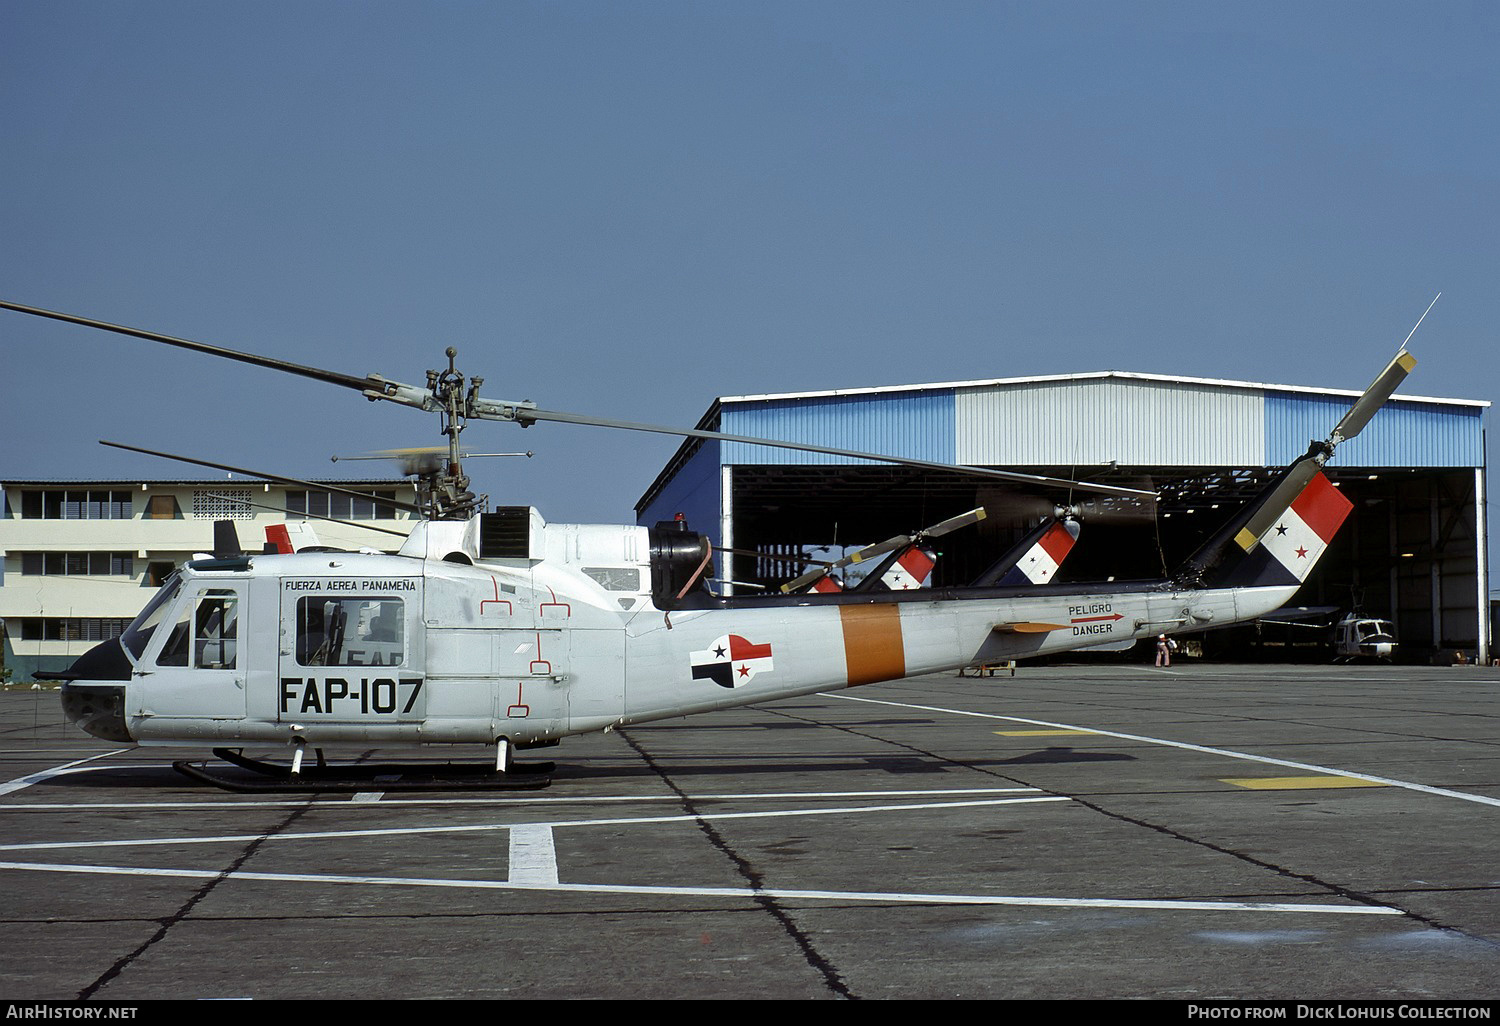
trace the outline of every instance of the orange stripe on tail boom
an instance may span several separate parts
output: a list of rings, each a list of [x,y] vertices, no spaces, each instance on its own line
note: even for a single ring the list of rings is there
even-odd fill
[[[866,605],[843,605],[839,607],[843,633],[849,686],[903,678],[906,672],[899,608],[894,602]]]

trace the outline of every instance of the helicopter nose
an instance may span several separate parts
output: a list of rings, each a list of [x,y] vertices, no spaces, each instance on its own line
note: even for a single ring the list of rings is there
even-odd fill
[[[111,639],[95,646],[79,657],[67,671],[56,673],[36,673],[38,679],[62,680],[61,699],[65,717],[92,736],[111,741],[131,741],[124,710],[126,685],[131,676],[131,665],[118,639]]]
[[[127,742],[133,740],[128,730],[124,713],[125,697],[125,686],[121,684],[76,683],[63,683],[61,693],[63,710],[69,720],[91,735],[106,740]]]

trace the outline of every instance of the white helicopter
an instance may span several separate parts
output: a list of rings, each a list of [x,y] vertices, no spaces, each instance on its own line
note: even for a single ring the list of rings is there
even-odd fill
[[[1393,660],[1397,647],[1396,630],[1392,620],[1369,616],[1352,609],[1336,622],[1331,619],[1341,611],[1339,606],[1299,607],[1276,610],[1260,619],[1259,623],[1320,632],[1333,652],[1335,662],[1348,662],[1356,660],[1377,660],[1389,663]]]
[[[257,774],[248,781],[178,762],[187,774],[236,790],[350,790],[392,767],[326,767],[322,750],[431,743],[493,745],[494,763],[424,778],[412,766],[386,787],[545,787],[550,764],[518,764],[514,751],[555,745],[564,737],[846,687],[1246,621],[1286,605],[1323,553],[1352,506],[1320,471],[1339,443],[1357,435],[1416,364],[1404,345],[1324,441],[1317,441],[1173,574],[1153,581],[1051,585],[1043,528],[970,586],[803,591],[826,573],[820,570],[788,584],[788,594],[717,596],[704,585],[713,554],[708,540],[679,520],[650,527],[550,524],[528,505],[481,512],[460,466],[458,438],[467,420],[557,421],[793,448],[1119,495],[1149,495],[1134,490],[709,432],[606,420],[478,397],[479,378],[466,382],[453,363],[418,388],[371,374],[362,378],[2,301],[6,309],[120,333],[322,380],[363,394],[441,414],[450,454],[419,485],[423,516],[394,555],[330,552],[244,554],[230,538],[217,539],[214,558],[190,560],[166,582],[121,636],[88,650],[59,678],[66,715],[89,733],[111,741],[202,747]],[[930,537],[983,516],[977,511],[880,545],[897,559]],[[245,757],[246,748],[291,748],[290,768]],[[317,751],[317,765],[303,766],[307,748]]]

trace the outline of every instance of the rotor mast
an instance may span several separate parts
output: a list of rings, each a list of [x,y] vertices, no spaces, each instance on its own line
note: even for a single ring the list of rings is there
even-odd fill
[[[469,380],[468,395],[464,394],[465,376],[456,369],[457,348],[450,346],[445,351],[449,367],[443,371],[427,370],[427,388],[437,404],[442,421],[441,433],[448,437],[448,455],[446,463],[417,474],[420,501],[429,509],[429,519],[465,519],[472,514],[479,501],[469,489],[469,478],[462,472],[461,435],[483,379],[476,376]]]

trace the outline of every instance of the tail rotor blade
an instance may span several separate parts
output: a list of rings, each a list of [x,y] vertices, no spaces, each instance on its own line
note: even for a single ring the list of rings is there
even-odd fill
[[[1322,469],[1322,465],[1316,458],[1304,457],[1290,471],[1263,502],[1236,536],[1236,540],[1242,549],[1248,551],[1256,545],[1258,541],[1286,512],[1312,479]]]
[[[1393,359],[1338,423],[1329,439],[1330,444],[1335,446],[1340,442],[1355,438],[1416,365],[1416,359],[1403,348]]]
[[[902,547],[911,543],[914,539],[909,535],[898,535],[883,542],[872,545],[859,550],[842,560],[833,564],[834,568],[844,565],[860,563]]]
[[[812,570],[780,586],[780,591],[789,594],[799,591],[811,585],[829,573],[835,567],[831,565]]]
[[[986,512],[984,507],[979,507],[966,513],[948,519],[918,533],[918,538],[939,537],[986,519]]]

